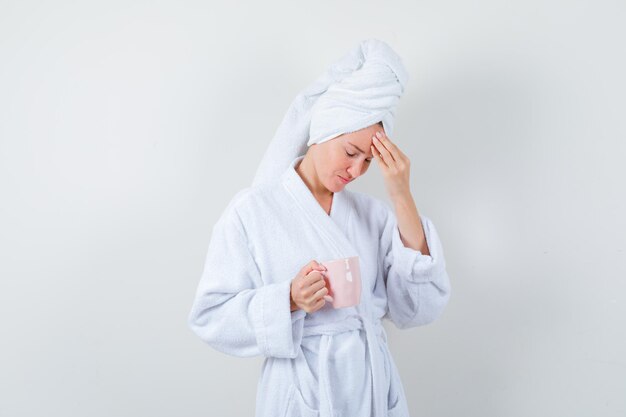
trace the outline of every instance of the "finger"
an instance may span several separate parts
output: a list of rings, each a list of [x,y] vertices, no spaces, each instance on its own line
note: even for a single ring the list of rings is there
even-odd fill
[[[392,161],[396,160],[394,153],[395,153],[395,149],[389,139],[380,132],[377,132],[375,138],[374,143],[378,145],[384,158],[385,158],[388,154]]]
[[[324,282],[324,279],[320,271],[314,270],[310,272],[304,277],[303,287],[307,287],[317,282],[318,281]]]
[[[394,160],[398,160],[398,154],[399,154],[403,153],[398,148],[395,143],[393,143],[385,133],[386,132],[376,132],[378,139],[389,153]]]
[[[399,151],[399,147],[394,143],[384,131],[382,131],[378,136],[381,142],[389,149],[393,152]]]
[[[322,298],[326,295],[328,294],[328,289],[324,287],[320,289],[313,294],[312,299],[315,300]]]
[[[307,275],[310,272],[314,270],[326,270],[326,267],[323,265],[314,260],[310,262],[302,268],[301,272],[303,275]]]
[[[319,310],[323,305],[324,307],[326,300],[325,302],[324,298],[322,298],[316,302],[312,307],[312,310],[315,311]]]
[[[326,266],[325,266],[321,263],[314,260],[313,262],[312,260],[313,268],[313,269],[322,270],[327,270]]]
[[[305,275],[309,273],[311,271],[317,269],[317,262],[314,260],[312,260],[302,268],[301,272]]]
[[[383,144],[384,145],[393,152],[399,150],[399,149],[395,143],[388,137],[384,131],[380,131],[376,133],[376,134],[379,139]]]
[[[308,280],[312,282],[319,279],[323,279],[323,275],[321,274],[325,271],[314,270],[311,270],[304,276],[310,279]]]
[[[389,167],[394,162],[393,158],[389,152],[380,141],[375,136],[373,140],[377,151],[379,152],[379,156]]]
[[[374,145],[370,145],[370,149],[374,158],[378,160],[380,162],[384,162],[380,153]]]
[[[316,261],[315,267],[316,269],[325,270],[327,269],[326,266],[321,263]]]
[[[389,149],[393,157],[396,162],[401,162],[407,160],[406,156],[398,146],[387,136],[385,132],[382,132],[383,137],[381,140],[388,150]]]
[[[305,298],[307,298],[312,295],[316,293],[319,290],[326,287],[324,280],[320,280],[320,281],[315,282],[305,289],[305,290],[303,294]]]
[[[380,167],[384,169],[388,168],[388,167],[382,157],[382,155],[378,151],[372,144],[371,146],[371,150],[374,157],[377,161]]]

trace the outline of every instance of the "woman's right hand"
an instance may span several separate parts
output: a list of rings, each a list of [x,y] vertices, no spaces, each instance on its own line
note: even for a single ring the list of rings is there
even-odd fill
[[[303,267],[292,281],[290,294],[291,312],[299,308],[309,313],[315,312],[325,305],[325,300],[324,296],[331,300],[333,299],[328,295],[328,290],[324,276],[327,270],[326,267],[313,260]]]

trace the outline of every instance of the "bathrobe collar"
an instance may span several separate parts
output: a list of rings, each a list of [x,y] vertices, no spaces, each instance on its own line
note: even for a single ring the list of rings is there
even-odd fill
[[[295,158],[290,164],[281,177],[281,181],[283,185],[287,190],[301,210],[304,218],[312,224],[328,241],[331,249],[335,252],[337,258],[358,256],[358,253],[344,233],[339,225],[346,225],[349,220],[353,210],[349,193],[345,188],[339,192],[335,192],[333,198],[330,215],[328,215],[316,199],[295,169],[296,164],[303,159],[304,155]]]

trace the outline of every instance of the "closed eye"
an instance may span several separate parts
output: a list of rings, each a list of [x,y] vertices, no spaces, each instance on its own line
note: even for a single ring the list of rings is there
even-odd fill
[[[346,151],[346,154],[351,157],[353,157],[357,154],[350,154],[350,153]],[[372,159],[366,159],[365,161],[369,163],[370,163]]]

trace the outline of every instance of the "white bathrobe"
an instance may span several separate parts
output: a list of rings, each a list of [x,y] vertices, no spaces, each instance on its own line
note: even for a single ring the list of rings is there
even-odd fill
[[[386,318],[402,329],[430,323],[442,313],[451,294],[440,240],[433,224],[426,216],[420,216],[431,256],[403,246],[394,212],[386,202],[365,194],[345,189],[334,194],[330,215],[325,212],[295,170],[301,156],[295,159],[277,182],[249,187],[237,193],[213,228],[204,269],[189,317],[189,325],[200,338],[217,350],[237,357],[264,356],[264,360],[256,397],[256,417],[360,417],[409,416],[405,393],[396,367],[387,346],[387,338],[381,319]],[[359,255],[362,286],[360,306],[334,309],[328,301],[319,311],[307,313],[303,310],[290,311],[290,283],[302,267],[312,260],[321,261]]]

